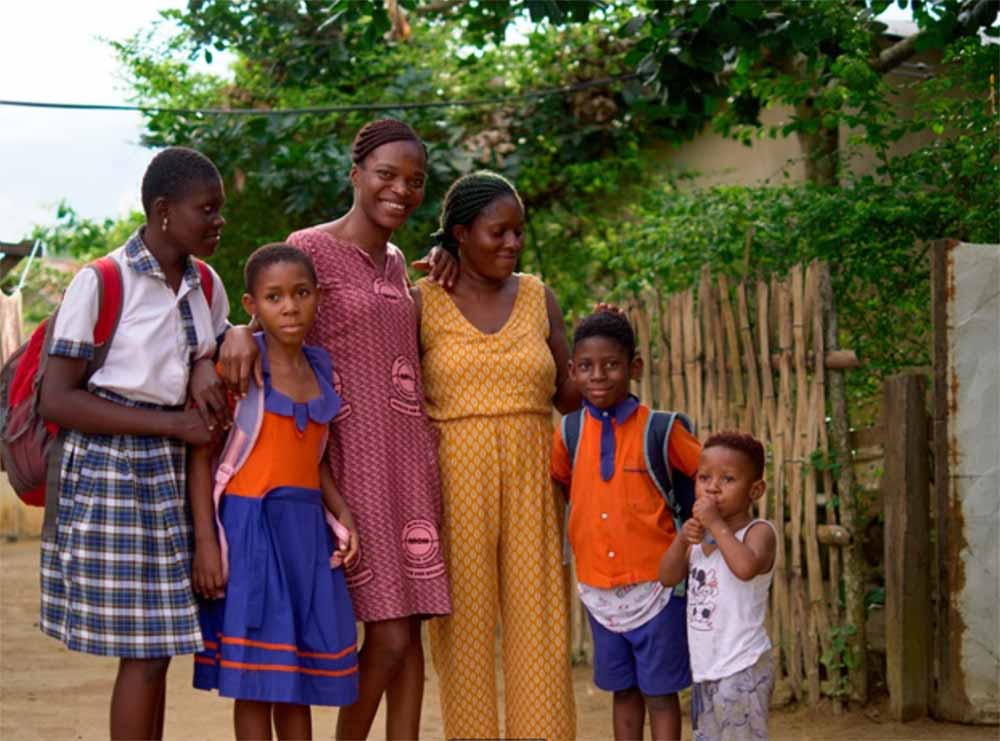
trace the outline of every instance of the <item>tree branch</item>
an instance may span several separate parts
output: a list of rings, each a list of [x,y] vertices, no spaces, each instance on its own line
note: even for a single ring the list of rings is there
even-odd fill
[[[419,15],[427,15],[446,12],[456,6],[463,4],[464,0],[431,0],[433,1],[425,5],[418,5],[412,9],[413,13]]]
[[[996,0],[980,0],[966,13],[959,14],[960,21],[950,39],[951,40],[974,34],[981,28],[989,26],[997,17],[1000,5]],[[890,71],[906,61],[916,53],[918,40],[926,33],[922,31],[911,36],[904,38],[881,52],[871,65],[876,72],[884,74]]]
[[[915,54],[917,41],[922,34],[918,33],[903,39],[882,51],[872,63],[873,69],[880,74],[884,74],[900,65]]]

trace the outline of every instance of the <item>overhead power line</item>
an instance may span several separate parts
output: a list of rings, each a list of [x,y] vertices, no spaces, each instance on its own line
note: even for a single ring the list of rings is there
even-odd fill
[[[180,108],[136,105],[114,105],[7,100],[0,100],[0,106],[93,111],[137,111],[145,113],[168,113],[182,115],[225,116],[265,116],[269,117],[361,111],[409,110],[435,108],[488,106],[571,93],[593,88],[606,87],[615,83],[639,78],[637,73],[623,75],[582,82],[571,85],[532,91],[514,95],[474,99],[464,99],[418,102],[405,102],[332,105],[282,109],[244,108]]]

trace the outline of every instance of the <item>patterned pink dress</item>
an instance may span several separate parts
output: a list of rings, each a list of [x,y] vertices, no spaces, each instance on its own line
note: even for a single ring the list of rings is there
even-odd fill
[[[388,244],[384,274],[379,274],[367,252],[317,229],[305,229],[289,235],[288,243],[306,252],[316,265],[321,293],[317,319],[305,343],[324,347],[333,359],[335,388],[344,403],[332,424],[328,451],[335,482],[352,512],[359,530],[360,553],[346,573],[356,617],[368,623],[414,615],[444,615],[452,611],[448,583],[439,543],[441,508],[436,436],[424,412],[415,306],[408,290],[404,257],[397,247]]]

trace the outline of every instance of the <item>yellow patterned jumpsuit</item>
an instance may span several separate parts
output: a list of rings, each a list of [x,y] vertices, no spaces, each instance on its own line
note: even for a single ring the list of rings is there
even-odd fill
[[[446,738],[498,738],[499,732],[495,662],[495,642],[498,608],[501,622],[506,737],[568,739],[575,737],[575,711],[569,660],[569,628],[566,573],[561,561],[562,501],[554,491],[549,475],[552,437],[551,418],[556,369],[547,341],[549,330],[544,285],[532,276],[521,274],[513,310],[505,325],[495,334],[485,334],[471,324],[439,285],[420,280],[422,367],[428,414],[440,432],[440,458],[443,506],[442,547],[451,582],[453,613],[429,622],[432,657],[440,679],[442,711]]]

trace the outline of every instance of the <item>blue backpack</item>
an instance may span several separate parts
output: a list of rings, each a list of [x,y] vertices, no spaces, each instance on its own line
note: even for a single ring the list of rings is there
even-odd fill
[[[643,446],[645,463],[651,479],[664,498],[674,520],[675,528],[679,533],[684,522],[691,517],[694,500],[694,480],[684,473],[669,466],[668,447],[670,433],[674,424],[679,422],[689,432],[694,433],[694,428],[687,416],[677,412],[651,410],[643,434]],[[561,424],[562,437],[569,455],[571,469],[574,468],[586,409],[581,409],[563,416]],[[568,564],[571,553],[568,537],[569,507],[567,507],[564,531],[564,562]],[[675,587],[675,593],[682,596],[684,581]]]

